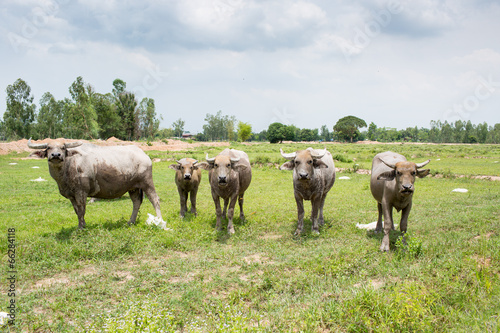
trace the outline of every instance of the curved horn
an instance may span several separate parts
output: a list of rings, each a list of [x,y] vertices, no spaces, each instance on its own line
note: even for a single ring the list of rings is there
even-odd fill
[[[421,163],[416,164],[416,168],[418,169],[423,167],[428,164],[431,160],[430,159],[426,161]]]
[[[230,159],[232,163],[237,163],[240,159],[240,157],[236,158],[230,158]]]
[[[191,163],[194,165],[199,162],[197,161],[199,160],[195,160]]]
[[[396,169],[396,165],[394,164],[388,163],[382,159],[380,159],[385,165],[393,169]]]
[[[318,152],[318,151],[313,149],[311,152],[311,157],[314,159],[320,159],[325,155],[327,151],[325,147],[323,150]]]
[[[66,143],[64,144],[65,148],[74,148],[82,145],[84,143],[80,141],[75,141],[77,142]]]
[[[296,156],[296,152],[290,153],[284,153],[282,149],[280,147],[280,152],[283,157],[288,160],[293,160]]]
[[[215,159],[215,157],[211,158],[209,158],[208,152],[206,155],[206,161],[209,163],[214,163]]]
[[[48,145],[47,143],[38,144],[35,144],[31,143],[31,138],[30,138],[27,144],[29,148],[34,149],[45,149],[49,146]]]

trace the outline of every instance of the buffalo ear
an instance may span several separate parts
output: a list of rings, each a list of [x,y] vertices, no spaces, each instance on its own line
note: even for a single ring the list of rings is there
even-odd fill
[[[237,165],[232,165],[232,168],[236,169],[238,172],[241,171],[245,170],[249,167],[247,165],[241,164],[235,164]]]
[[[198,167],[200,168],[208,171],[209,170],[212,168],[213,168],[214,164],[212,163],[210,164],[206,162],[199,162],[194,165],[194,167]]]
[[[292,160],[287,162],[286,162],[280,166],[280,170],[293,170],[294,168],[294,161]]]
[[[30,156],[37,156],[39,158],[43,158],[47,157],[47,150],[37,150],[39,151],[35,151],[30,154]]]
[[[168,168],[175,170],[180,170],[180,165],[178,164],[172,164],[168,166],[170,167]]]
[[[79,151],[75,150],[71,149],[73,150],[67,150],[66,152],[66,156],[69,157],[75,156],[77,155],[81,155],[81,153]]]
[[[430,172],[430,169],[419,169],[421,170],[417,170],[417,175],[419,178],[423,178],[427,176]]]
[[[314,168],[328,168],[328,165],[323,162],[323,161],[318,159],[314,159],[314,160],[313,164]]]
[[[388,171],[381,174],[377,177],[377,180],[388,180],[390,181],[394,179],[395,177],[395,170],[391,170],[393,171]]]

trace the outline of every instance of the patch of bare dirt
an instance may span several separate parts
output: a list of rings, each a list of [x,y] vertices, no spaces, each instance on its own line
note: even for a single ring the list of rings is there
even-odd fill
[[[184,141],[172,139],[167,140],[167,143],[159,141],[150,142],[150,146],[146,142],[124,141],[120,140],[114,137],[112,137],[107,140],[78,140],[61,138],[55,139],[48,139],[32,141],[32,143],[40,144],[41,143],[62,143],[80,141],[90,143],[101,146],[116,146],[135,145],[145,151],[155,150],[160,151],[177,151],[186,150],[197,147],[204,146],[216,147],[223,146],[229,146],[230,142],[197,142],[189,143]],[[5,143],[0,143],[0,155],[4,155],[13,152],[19,153],[26,152],[30,152],[34,151],[27,146],[28,140],[24,139]]]

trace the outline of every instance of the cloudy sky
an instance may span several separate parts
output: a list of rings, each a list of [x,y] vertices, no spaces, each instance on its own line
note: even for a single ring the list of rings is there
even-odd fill
[[[50,92],[58,99],[70,97],[68,89],[79,75],[101,93],[111,92],[113,79],[121,78],[140,99],[147,96],[155,99],[157,111],[164,118],[160,127],[168,127],[180,117],[186,122],[185,130],[201,132],[206,114],[222,113],[250,123],[256,133],[276,121],[304,128],[332,127],[343,116],[354,115],[382,127],[405,128],[409,126],[430,127],[430,120],[486,122],[490,125],[500,122],[500,1],[473,0],[351,0],[182,0],[2,0],[0,7],[0,115],[5,111],[5,88],[20,77],[30,85],[37,106],[43,93]]]

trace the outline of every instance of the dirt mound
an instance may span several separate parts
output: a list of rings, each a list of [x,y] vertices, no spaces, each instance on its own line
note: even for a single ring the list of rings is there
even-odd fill
[[[78,140],[61,138],[55,139],[48,139],[32,141],[34,143],[40,144],[41,143],[60,143],[80,141],[90,143],[101,146],[135,145],[145,151],[155,150],[162,151],[176,151],[187,150],[195,147],[206,146],[229,146],[229,142],[197,142],[189,143],[184,141],[172,139],[166,140],[168,142],[158,141],[150,142],[149,144],[144,142],[124,141],[118,139],[114,137],[112,137],[107,140]],[[26,152],[30,152],[34,151],[27,146],[28,140],[23,139],[16,141],[8,142],[4,143],[0,143],[0,155],[4,155],[13,152],[19,153]]]

